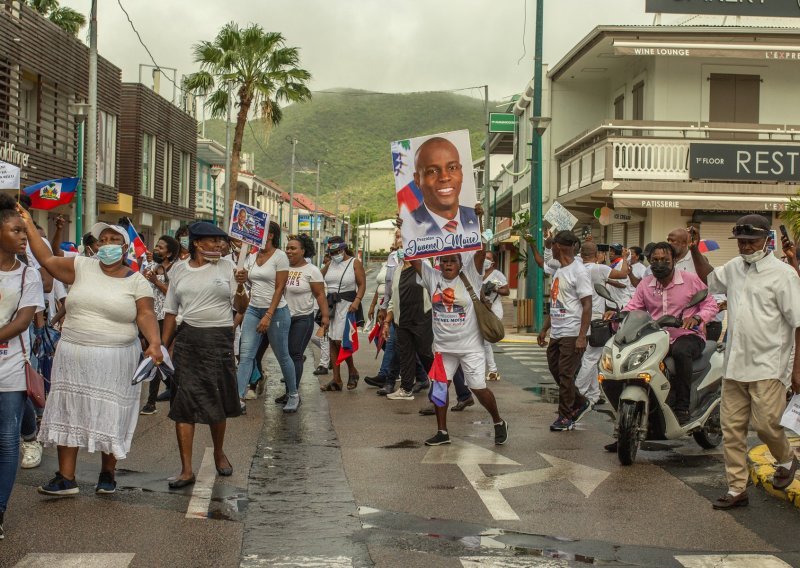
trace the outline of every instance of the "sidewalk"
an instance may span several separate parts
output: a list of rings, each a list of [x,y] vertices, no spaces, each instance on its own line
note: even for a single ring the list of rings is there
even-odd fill
[[[775,472],[775,464],[774,459],[766,445],[762,444],[754,447],[748,451],[748,463],[751,478],[755,486],[761,486],[769,494],[781,499],[789,502],[796,507],[800,509],[800,481],[796,478],[790,486],[785,490],[779,490],[774,488],[771,481],[772,477]],[[796,455],[800,455],[800,437],[790,437],[789,441]]]

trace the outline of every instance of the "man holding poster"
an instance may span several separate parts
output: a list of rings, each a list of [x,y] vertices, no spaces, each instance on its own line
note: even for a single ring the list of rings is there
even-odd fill
[[[467,203],[475,203],[475,188],[470,159],[471,155],[468,131],[458,131],[392,143],[392,149],[398,204],[403,222],[402,229],[405,256],[409,259],[440,255],[445,252],[473,251],[481,247],[481,239],[478,218],[472,208],[459,205],[462,199]],[[462,163],[462,155],[465,156],[466,164]]]

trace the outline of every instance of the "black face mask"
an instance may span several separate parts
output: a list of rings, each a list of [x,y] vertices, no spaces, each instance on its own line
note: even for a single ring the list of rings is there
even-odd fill
[[[163,256],[156,252],[154,252],[153,255],[153,261],[158,264],[161,264],[165,260]]]
[[[656,263],[651,263],[651,269],[654,275],[658,279],[663,279],[669,276],[673,272],[674,268],[672,265],[665,263],[658,262]]]

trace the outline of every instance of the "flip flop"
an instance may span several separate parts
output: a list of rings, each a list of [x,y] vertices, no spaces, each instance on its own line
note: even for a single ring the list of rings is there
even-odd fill
[[[335,382],[335,380],[331,380],[331,381],[320,387],[320,390],[324,392],[337,391],[341,391],[343,386],[339,383]]]
[[[360,377],[359,375],[354,375],[356,376],[349,376],[348,378],[347,389],[349,390],[353,390],[357,388]]]

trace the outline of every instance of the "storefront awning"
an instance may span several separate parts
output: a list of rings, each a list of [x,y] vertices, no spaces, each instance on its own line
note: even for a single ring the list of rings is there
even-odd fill
[[[685,209],[763,211],[768,212],[783,211],[790,198],[785,196],[765,195],[697,194],[672,193],[668,194],[651,192],[644,193],[630,192],[613,192],[612,196],[615,207],[624,207],[642,209]]]

